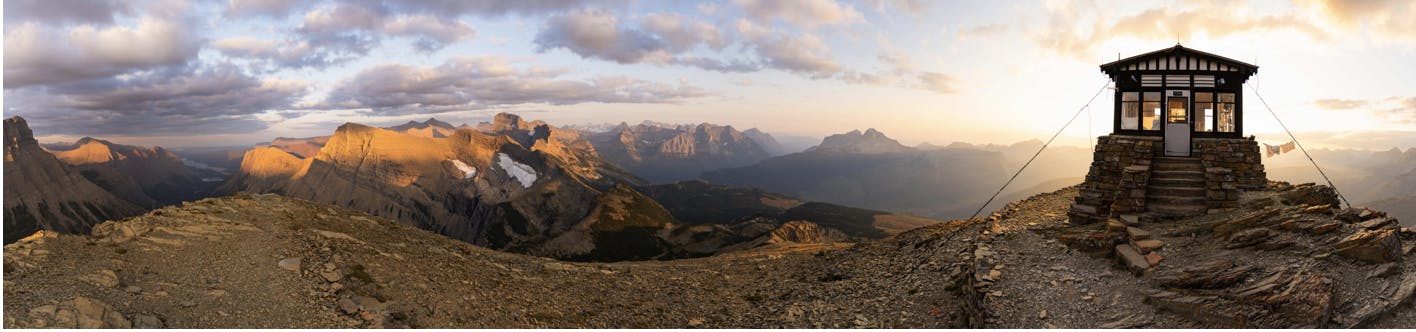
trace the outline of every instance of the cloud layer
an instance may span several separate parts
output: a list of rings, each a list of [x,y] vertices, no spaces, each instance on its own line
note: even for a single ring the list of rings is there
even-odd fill
[[[380,113],[416,113],[524,104],[566,105],[592,102],[607,103],[676,103],[709,95],[704,91],[685,83],[668,84],[621,77],[599,77],[583,80],[561,78],[563,71],[538,68],[518,68],[502,57],[458,57],[436,67],[420,67],[397,64],[383,65],[366,69],[339,85],[318,107],[323,108],[368,108]]]

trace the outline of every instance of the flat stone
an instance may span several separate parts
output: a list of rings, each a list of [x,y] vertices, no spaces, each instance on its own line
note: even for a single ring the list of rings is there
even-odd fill
[[[1140,219],[1138,215],[1128,214],[1124,214],[1119,217],[1122,222],[1127,225],[1134,226],[1140,224]]]
[[[292,271],[299,271],[301,266],[301,258],[295,257],[291,257],[280,260],[277,264],[279,268]]]
[[[104,269],[85,276],[82,279],[100,287],[109,288],[114,288],[120,285],[119,280],[114,271]]]
[[[142,289],[141,287],[137,286],[129,286],[124,289],[127,293],[133,294],[137,294],[141,293]]]
[[[1379,265],[1370,272],[1367,277],[1370,278],[1377,278],[1384,277],[1393,273],[1397,271],[1394,261],[1393,262],[1385,263]]]
[[[1361,222],[1356,225],[1362,228],[1370,230],[1371,229],[1376,229],[1394,223],[1394,219],[1386,217],[1381,218],[1377,218]]]
[[[1128,227],[1125,229],[1129,238],[1134,241],[1137,240],[1146,240],[1151,239],[1152,234],[1148,231],[1135,227]]]
[[[325,271],[320,273],[321,277],[322,277],[327,281],[333,283],[341,280],[342,276],[340,273],[332,271]]]
[[[1152,252],[1145,255],[1147,263],[1151,266],[1156,266],[1163,260],[1162,256],[1155,252]]]
[[[1319,224],[1307,229],[1307,233],[1314,235],[1321,235],[1326,234],[1338,229],[1341,225],[1340,223],[1332,222],[1327,222],[1329,223]]]
[[[1106,231],[1109,233],[1118,233],[1125,232],[1127,228],[1125,224],[1115,219],[1111,219],[1106,222]]]
[[[1137,249],[1128,244],[1124,244],[1115,246],[1115,253],[1117,254],[1119,262],[1130,271],[1134,273],[1140,273],[1151,267],[1143,255],[1138,252]]]
[[[348,298],[342,298],[337,301],[337,305],[341,311],[347,314],[353,314],[359,311],[359,306],[354,302]]]
[[[1150,253],[1160,249],[1164,246],[1164,242],[1159,240],[1150,239],[1146,240],[1141,240],[1133,241],[1134,246],[1142,253]]]
[[[157,329],[164,328],[164,323],[158,317],[142,314],[138,314],[133,317],[132,323],[134,328],[141,329]]]

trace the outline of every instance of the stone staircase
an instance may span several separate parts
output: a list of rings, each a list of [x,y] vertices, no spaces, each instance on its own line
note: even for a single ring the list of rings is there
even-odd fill
[[[1177,157],[1157,157],[1152,162],[1146,197],[1146,210],[1154,215],[1163,216],[1174,216],[1178,217],[1204,214],[1207,210],[1206,186],[1206,178],[1203,166],[1199,158]]]

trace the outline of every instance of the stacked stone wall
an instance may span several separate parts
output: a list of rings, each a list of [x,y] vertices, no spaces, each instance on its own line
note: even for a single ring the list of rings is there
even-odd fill
[[[1267,185],[1267,179],[1258,142],[1251,136],[1247,138],[1196,138],[1192,140],[1192,155],[1200,158],[1206,169],[1217,167],[1224,168],[1231,170],[1237,188],[1241,190],[1264,190]]]
[[[1153,158],[1162,151],[1161,137],[1139,136],[1109,135],[1099,137],[1094,152],[1094,158],[1087,175],[1080,188],[1080,193],[1068,213],[1071,223],[1090,223],[1106,220],[1111,214],[1113,206],[1122,190],[1122,180],[1126,167],[1141,166],[1149,167]],[[1127,198],[1134,196],[1127,193]],[[1130,206],[1124,202],[1122,206]],[[1145,205],[1142,199],[1141,206]]]

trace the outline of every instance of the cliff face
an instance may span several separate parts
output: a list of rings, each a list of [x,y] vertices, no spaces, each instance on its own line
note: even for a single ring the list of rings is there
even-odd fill
[[[623,124],[606,132],[588,135],[587,139],[608,159],[653,182],[668,182],[695,178],[704,171],[748,165],[772,156],[758,141],[730,126],[722,126],[704,123],[696,126],[668,126],[660,124],[645,123],[633,126]],[[757,132],[761,138],[770,140],[770,136]]]
[[[87,233],[92,226],[105,220],[116,219],[141,213],[143,209],[110,193],[67,166],[54,156],[40,147],[24,119],[16,117],[4,120],[5,143],[4,180],[4,242],[11,243],[40,229],[68,233]]]

